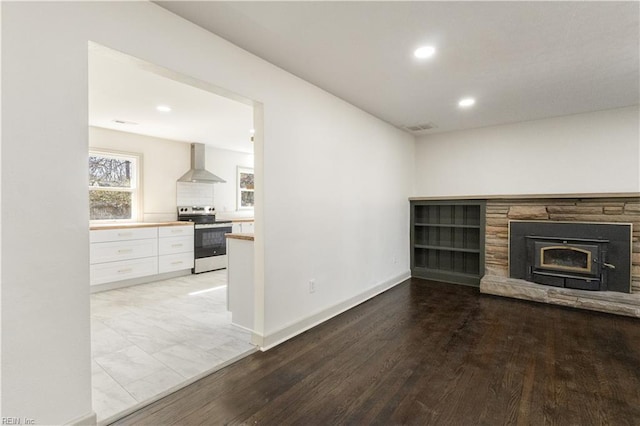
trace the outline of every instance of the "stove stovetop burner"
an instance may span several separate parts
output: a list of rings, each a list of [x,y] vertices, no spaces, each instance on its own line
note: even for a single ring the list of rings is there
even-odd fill
[[[189,221],[198,224],[209,224],[218,223],[223,224],[233,222],[230,220],[216,220],[215,208],[210,206],[177,206],[178,217],[178,221]]]

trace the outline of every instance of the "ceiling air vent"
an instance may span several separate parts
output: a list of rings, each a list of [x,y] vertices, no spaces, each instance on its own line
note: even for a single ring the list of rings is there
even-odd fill
[[[407,126],[403,127],[407,130],[413,133],[418,133],[426,131],[433,129],[438,127],[433,123],[431,122],[428,123],[415,125]]]

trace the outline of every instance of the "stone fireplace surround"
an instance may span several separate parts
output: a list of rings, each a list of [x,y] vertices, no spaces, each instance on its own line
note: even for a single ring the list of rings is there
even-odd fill
[[[480,283],[480,291],[483,293],[611,313],[640,318],[640,197],[597,195],[599,196],[577,195],[573,197],[554,196],[522,198],[516,197],[487,199],[486,210],[485,265],[485,274]],[[508,220],[623,223],[633,224],[632,237],[632,277],[630,294],[605,291],[591,291],[551,287],[509,277],[508,248]]]

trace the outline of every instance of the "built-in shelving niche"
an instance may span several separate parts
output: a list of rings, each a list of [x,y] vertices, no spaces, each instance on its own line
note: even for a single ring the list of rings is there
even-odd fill
[[[411,262],[412,276],[469,285],[479,285],[480,279],[484,273],[484,227],[485,205],[484,201],[445,202],[425,201],[411,201]]]

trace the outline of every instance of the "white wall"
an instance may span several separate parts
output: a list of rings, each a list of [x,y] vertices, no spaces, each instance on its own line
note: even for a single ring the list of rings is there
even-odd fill
[[[291,98],[291,110],[270,109],[265,101],[265,121],[282,125],[268,127],[272,132],[265,137],[265,262],[266,291],[265,336],[287,334],[286,330],[300,319],[328,308],[338,302],[408,271],[408,194],[412,184],[413,138],[311,87],[299,87],[293,94],[288,89],[283,95]],[[316,281],[316,293],[308,294],[308,282],[311,278]]]
[[[27,21],[10,5],[3,3],[2,18],[2,188],[2,267],[1,271],[2,301],[2,416],[29,417],[41,423],[59,424],[87,414],[90,408],[89,288],[87,162],[87,43],[69,43],[69,36],[61,36],[67,43],[61,43],[60,37],[40,35],[25,36],[23,24],[46,31],[47,25]],[[56,18],[37,7],[30,8],[43,21]],[[54,34],[69,34],[61,28],[54,28]]]
[[[87,164],[87,44],[90,40],[226,89],[264,104],[264,133],[256,136],[256,179],[263,204],[256,207],[256,264],[264,263],[264,275],[255,278],[265,295],[263,322],[266,335],[286,328],[288,335],[301,331],[305,319],[315,312],[332,314],[331,308],[401,279],[409,271],[408,198],[412,182],[413,138],[272,65],[148,2],[16,2],[2,4],[2,219],[2,416],[29,416],[44,424],[60,424],[91,414],[90,375]],[[16,209],[26,200],[37,200],[37,209]],[[316,294],[307,293],[307,279],[317,279]]]
[[[226,180],[226,183],[219,183],[214,185],[214,206],[216,210],[218,218],[249,217],[253,217],[253,210],[236,211],[237,166],[250,168],[254,168],[254,156],[251,154],[221,149],[215,147],[207,146],[205,153],[206,153],[205,168],[216,175]]]
[[[2,244],[0,244],[0,367],[2,366],[2,332],[1,328],[2,308],[2,260],[1,262],[2,256],[1,252],[2,250]],[[2,406],[2,368],[0,368],[0,413],[3,413]],[[2,197],[0,197],[0,241],[2,241]],[[0,189],[2,186],[2,154],[0,149]],[[2,62],[0,59],[0,93],[2,93]],[[2,119],[0,119],[0,147],[2,147]],[[0,2],[0,24],[2,20],[2,2]],[[0,46],[2,46],[2,37],[1,24],[0,27]],[[0,113],[2,110],[2,100],[0,95]],[[0,194],[1,196],[1,189]]]
[[[424,136],[417,140],[415,161],[416,173],[415,196],[551,194],[631,192],[640,192],[640,143],[638,106],[469,130]]]

